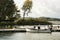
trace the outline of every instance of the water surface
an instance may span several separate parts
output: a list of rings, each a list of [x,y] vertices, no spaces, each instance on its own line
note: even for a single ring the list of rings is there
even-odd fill
[[[53,32],[52,34],[46,33],[26,33],[28,32],[24,33],[19,33],[21,32],[17,33],[0,33],[0,40],[60,40],[60,33],[58,32]]]

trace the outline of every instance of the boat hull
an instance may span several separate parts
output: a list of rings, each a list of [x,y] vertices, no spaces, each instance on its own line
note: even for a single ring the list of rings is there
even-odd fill
[[[27,32],[38,33],[51,33],[50,29],[44,29],[46,30],[40,29],[41,30],[35,29],[26,29]]]

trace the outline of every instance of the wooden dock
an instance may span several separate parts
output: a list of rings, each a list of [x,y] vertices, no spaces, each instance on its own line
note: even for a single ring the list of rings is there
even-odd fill
[[[26,29],[0,29],[0,32],[26,32]]]

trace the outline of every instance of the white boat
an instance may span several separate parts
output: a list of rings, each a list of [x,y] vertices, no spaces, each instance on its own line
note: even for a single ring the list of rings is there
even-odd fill
[[[27,33],[28,32],[37,33],[51,33],[51,30],[49,29],[40,29],[30,28],[26,28]]]

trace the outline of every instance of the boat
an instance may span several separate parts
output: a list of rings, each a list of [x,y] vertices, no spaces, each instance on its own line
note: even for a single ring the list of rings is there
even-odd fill
[[[48,29],[40,29],[40,28],[39,26],[37,30],[34,26],[34,28],[26,28],[27,33],[28,32],[37,33],[51,33],[51,31],[48,27]]]

